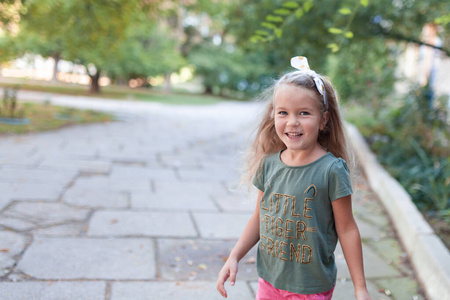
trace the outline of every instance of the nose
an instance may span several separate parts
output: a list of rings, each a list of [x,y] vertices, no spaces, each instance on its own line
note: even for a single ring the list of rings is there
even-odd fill
[[[297,116],[294,115],[289,117],[287,125],[295,126],[299,126],[300,124],[299,120],[298,120]]]

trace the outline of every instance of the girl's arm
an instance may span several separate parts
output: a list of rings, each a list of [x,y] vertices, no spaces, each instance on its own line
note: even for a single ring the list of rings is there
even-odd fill
[[[238,263],[258,241],[260,237],[260,217],[259,213],[260,209],[259,206],[260,200],[263,195],[263,191],[259,191],[257,198],[257,204],[254,212],[244,229],[244,230],[235,246],[231,252],[226,262],[223,267],[219,273],[217,283],[217,289],[222,296],[226,298],[227,297],[227,293],[224,287],[224,284],[229,277],[231,286],[235,285],[236,276],[238,269]]]
[[[332,202],[332,206],[335,220],[336,229],[350,273],[354,286],[356,299],[361,300],[367,300],[371,298],[367,290],[363,266],[363,262],[362,247],[360,235],[357,225],[353,217],[351,199],[351,195],[337,199]]]

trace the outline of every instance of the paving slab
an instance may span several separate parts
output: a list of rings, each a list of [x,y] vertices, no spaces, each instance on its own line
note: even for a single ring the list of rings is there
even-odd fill
[[[103,208],[124,208],[129,207],[129,198],[128,193],[119,191],[105,190],[89,188],[86,188],[78,186],[74,186],[66,190],[62,198],[62,202],[78,207]]]
[[[386,261],[370,248],[363,244],[364,267],[365,275],[366,279],[381,278],[389,278],[396,277],[401,275],[400,271],[394,267],[391,263]],[[340,244],[338,244],[335,254],[336,262],[338,269],[338,278],[350,278],[350,275]]]
[[[385,239],[374,241],[376,240],[369,240],[367,243],[375,252],[379,254],[379,256],[383,258],[386,263],[393,266],[398,269],[403,273],[409,275],[413,274],[412,270],[408,267],[407,254],[403,250],[399,241],[393,238],[383,238]]]
[[[126,178],[128,179],[132,178],[133,179],[154,179],[163,180],[174,181],[178,180],[175,171],[172,169],[161,169],[163,168],[155,169],[150,169],[146,167],[125,166],[115,165],[112,169],[110,175],[111,178],[120,179]]]
[[[146,164],[149,160],[149,158],[151,154],[145,153],[138,153],[130,151],[129,153],[117,152],[115,153],[110,151],[110,149],[107,149],[103,151],[99,151],[98,158],[104,160],[108,160],[114,163],[133,164]]]
[[[119,191],[123,192],[132,191],[151,191],[151,185],[150,180],[144,179],[122,179],[124,178],[117,179],[111,178],[104,176],[86,176],[78,179],[72,187],[76,189],[84,189],[106,191]]]
[[[23,169],[6,167],[1,169],[0,170],[0,181],[6,182],[25,183],[52,183],[54,182],[62,185],[66,185],[76,177],[78,172],[77,171],[51,170],[44,170],[24,168]]]
[[[39,228],[32,231],[34,235],[42,236],[61,237],[73,237],[80,236],[86,232],[87,228],[84,222],[71,222],[73,223],[59,225],[55,225],[43,228]]]
[[[251,213],[255,210],[257,203],[255,198],[250,198],[247,194],[238,195],[212,196],[214,200],[223,212],[242,212]]]
[[[46,282],[0,282],[0,299],[5,300],[29,300],[33,299],[46,300],[78,300],[82,299],[97,300],[105,300],[106,282],[88,282],[84,281],[72,282],[48,281]]]
[[[1,278],[9,273],[10,271],[9,269],[13,267],[15,265],[16,261],[10,255],[0,252],[0,270],[1,268],[2,272],[0,272],[0,278]]]
[[[11,199],[9,198],[4,197],[6,196],[0,196],[0,211],[1,211],[11,203]]]
[[[344,300],[355,299],[354,292],[354,288],[353,284],[350,279],[345,281],[338,281],[335,288],[333,295],[333,300]],[[368,280],[367,285],[368,291],[372,298],[372,300],[393,300],[392,298],[381,292],[379,288],[374,284]],[[406,300],[407,298],[402,299],[397,300]],[[412,298],[409,300],[413,300]]]
[[[155,279],[156,274],[154,244],[153,240],[132,238],[124,239],[66,238],[35,237],[34,241],[18,264],[17,269],[22,272],[36,279],[89,279],[118,280],[122,279],[133,280],[150,280]]]
[[[175,193],[162,193],[158,192],[154,193],[133,193],[131,195],[131,204],[132,208],[139,208],[154,209],[166,211],[176,211],[180,212],[191,211],[218,211],[217,207],[209,195],[205,193],[200,193],[193,196]]]
[[[0,191],[2,191],[2,197],[7,199],[16,200],[27,200],[50,201],[56,201],[64,189],[65,184],[45,183],[27,183],[13,182],[15,183],[0,182]]]
[[[209,170],[201,169],[182,169],[177,172],[181,179],[185,181],[200,181],[213,182],[215,181],[219,182],[225,180],[232,180],[239,177],[239,175],[236,171],[225,169],[213,169]]]
[[[423,300],[424,298],[423,296],[417,293],[419,286],[415,279],[407,277],[401,277],[403,278],[398,278],[384,279],[376,280],[376,282],[381,289],[385,291],[392,299],[399,299],[397,300],[406,299]],[[445,297],[442,298],[445,299]]]
[[[27,242],[27,240],[26,236],[11,231],[1,230],[0,233],[0,248],[2,253],[6,253],[11,256],[17,255],[23,251]]]
[[[154,189],[157,193],[168,194],[185,195],[185,197],[195,197],[198,195],[202,195],[206,194],[210,196],[215,196],[219,195],[221,196],[230,194],[223,184],[216,182],[193,182],[177,181],[179,182],[157,180],[153,180]]]
[[[26,231],[30,230],[36,227],[36,224],[33,223],[21,218],[22,217],[12,217],[2,216],[0,219],[0,225],[1,225],[7,229],[13,230],[17,232]]]
[[[232,249],[237,242],[236,240],[228,241],[221,241],[194,239],[159,239],[157,244],[159,254],[158,261],[162,280],[178,281],[199,280],[210,280],[217,277],[217,273],[222,267]],[[239,272],[238,276],[239,280],[245,281],[258,279],[256,268],[256,246],[240,261]]]
[[[75,170],[80,172],[89,173],[97,173],[105,174],[110,172],[111,167],[111,163],[108,161],[91,160],[81,159],[71,159],[63,157],[60,158],[56,157],[51,157],[43,159],[38,166],[40,169],[53,170]]]
[[[136,300],[164,299],[177,300],[184,300],[188,299],[197,300],[222,300],[223,298],[216,290],[216,281],[179,281],[177,282],[116,282],[112,284],[111,296],[111,300],[127,300],[131,299]],[[255,298],[246,282],[239,282],[233,287],[227,286],[228,295],[228,299],[250,300]]]
[[[199,212],[193,214],[200,232],[201,238],[224,239],[238,239],[242,233],[243,230],[249,219],[249,214],[215,213],[203,213]]]
[[[196,155],[192,156],[188,156],[184,155],[182,156],[174,154],[162,154],[159,156],[163,166],[175,168],[181,168],[186,169],[199,168],[200,164],[200,160],[199,156]]]
[[[13,267],[16,262],[15,256],[23,252],[27,244],[28,240],[27,236],[12,231],[0,230],[0,278],[4,276],[5,274],[9,273],[9,268]]]
[[[360,234],[362,239],[371,239],[377,241],[388,236],[389,232],[386,229],[386,227],[382,227],[377,225],[374,225],[359,218],[360,217],[355,217],[356,223],[357,221],[358,229],[360,230]]]
[[[65,204],[59,203],[35,202],[16,202],[2,213],[7,217],[22,218],[38,226],[45,226],[78,221],[86,219],[90,212],[88,209],[76,208],[71,207]]]
[[[198,235],[194,225],[192,219],[188,213],[173,212],[167,213],[162,212],[140,211],[97,211],[92,217],[89,225],[88,236],[136,236],[169,237],[195,237]]]

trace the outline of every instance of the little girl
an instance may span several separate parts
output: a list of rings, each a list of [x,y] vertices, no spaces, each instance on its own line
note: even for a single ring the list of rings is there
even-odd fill
[[[275,83],[266,112],[259,126],[255,140],[250,151],[248,171],[259,193],[256,208],[238,241],[218,276],[217,289],[223,297],[228,297],[223,283],[229,278],[232,287],[235,283],[239,262],[258,241],[257,266],[259,281],[257,300],[292,299],[331,299],[336,282],[337,271],[334,255],[338,237],[344,253],[354,286],[356,299],[370,299],[366,286],[363,265],[361,240],[358,228],[353,217],[351,198],[352,190],[349,172],[346,162],[348,158],[344,130],[338,107],[337,96],[331,84],[321,76],[310,70],[305,57],[294,57],[290,64],[300,70],[286,74]]]

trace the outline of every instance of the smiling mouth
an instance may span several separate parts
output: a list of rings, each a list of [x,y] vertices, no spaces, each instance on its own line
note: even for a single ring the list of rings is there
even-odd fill
[[[300,133],[291,133],[287,132],[289,133],[284,133],[286,134],[288,138],[293,138],[291,139],[299,138],[304,134]]]

